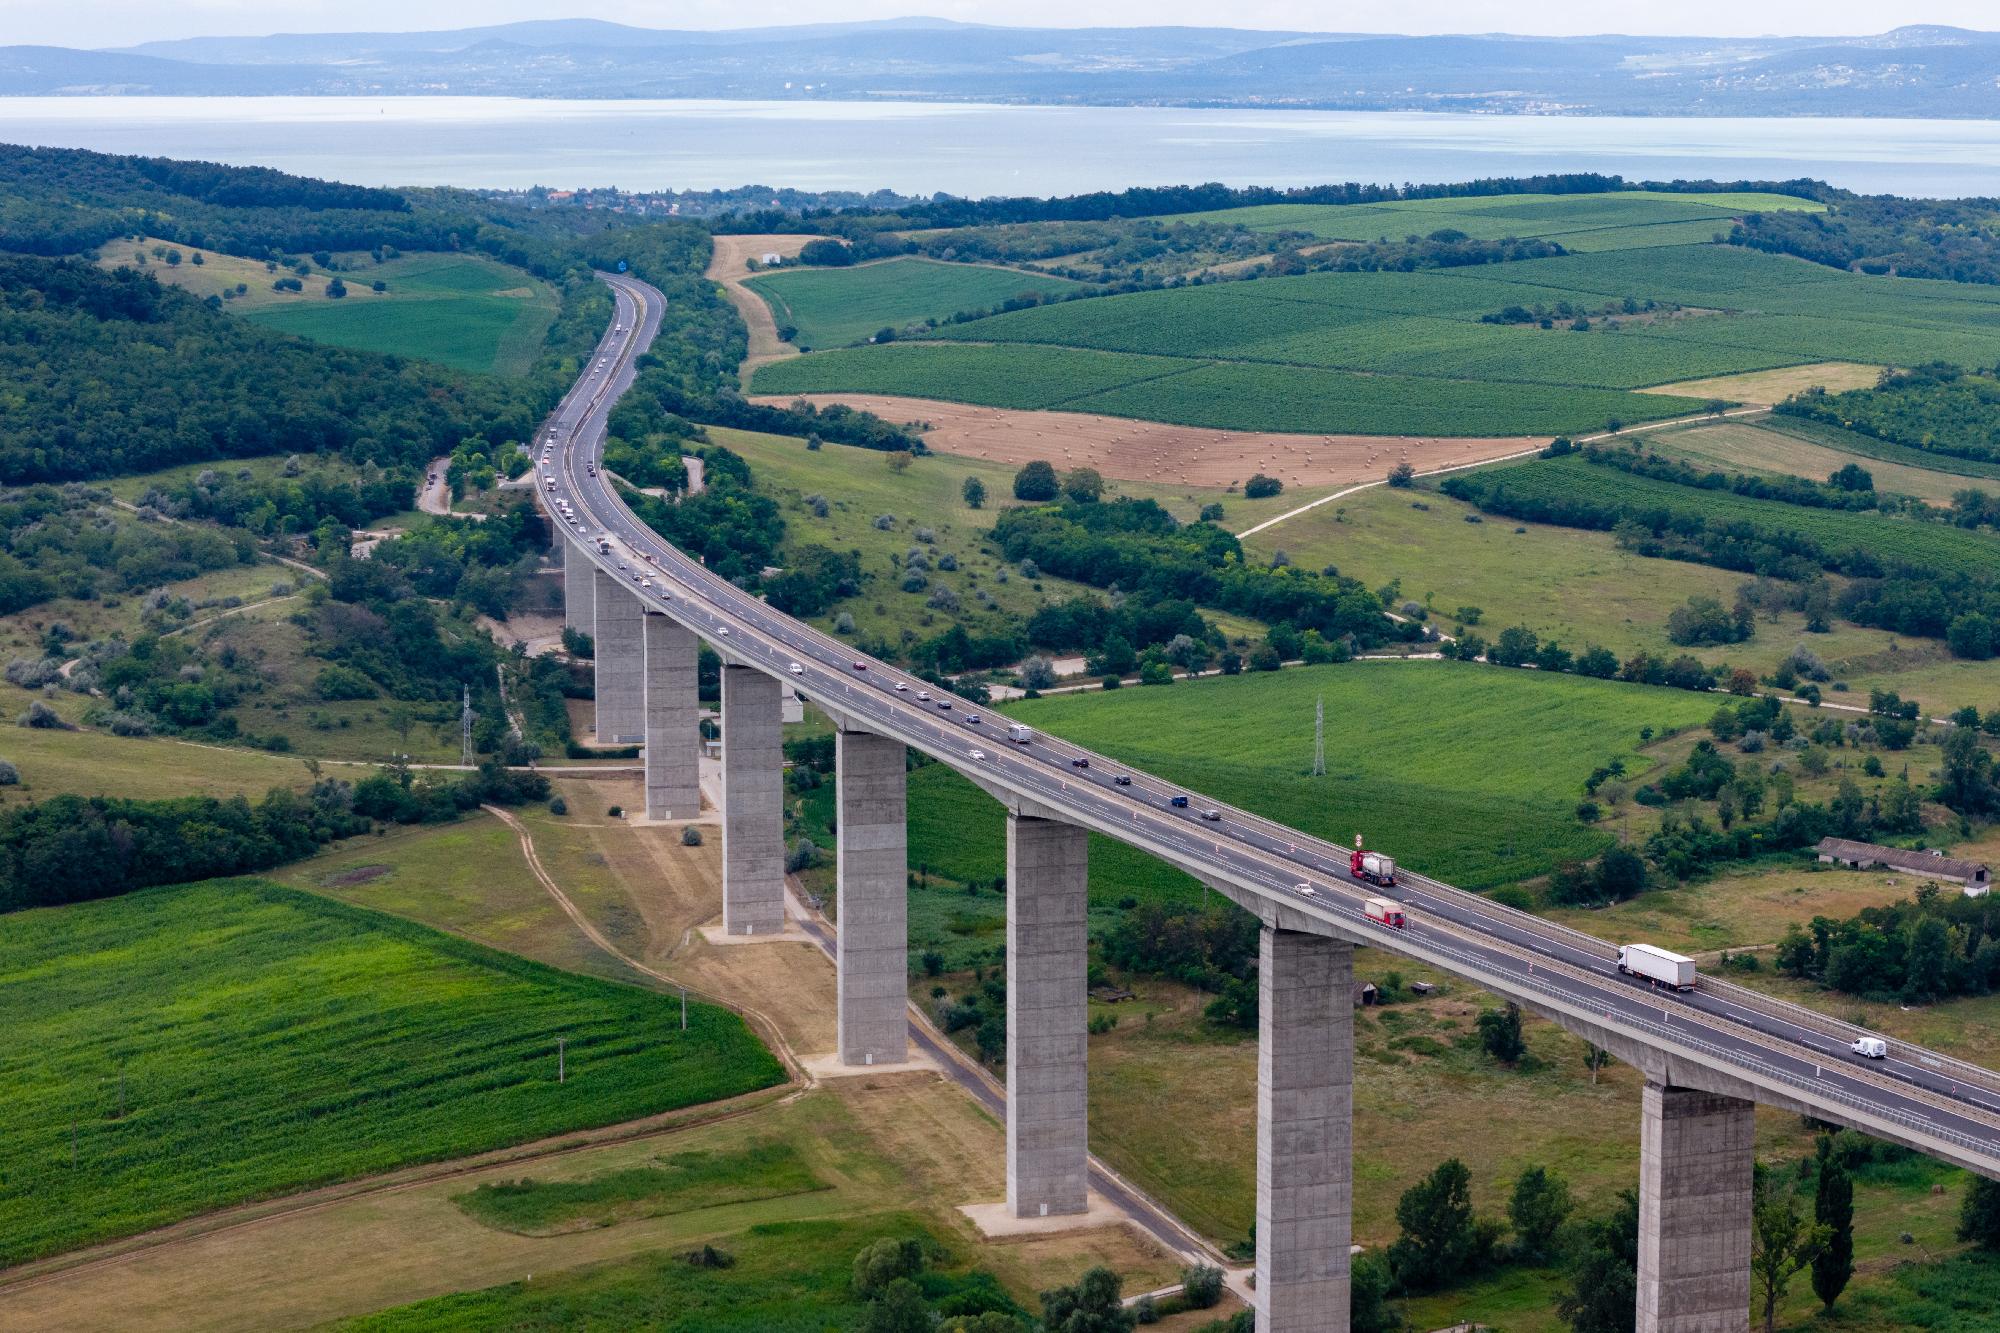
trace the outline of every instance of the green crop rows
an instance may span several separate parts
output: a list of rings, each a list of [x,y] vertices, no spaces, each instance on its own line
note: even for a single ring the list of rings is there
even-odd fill
[[[1059,407],[1195,425],[1316,433],[1530,434],[1587,431],[1614,417],[1631,423],[1684,414],[1699,404],[1631,389],[1833,359],[1896,365],[1941,359],[1977,366],[2000,360],[2000,289],[1849,274],[1787,258],[1709,245],[1668,245],[1457,269],[1307,275],[1141,292],[1017,311],[939,329],[933,342],[808,357],[763,368],[754,384],[760,392],[869,391],[1014,407]],[[1551,308],[1561,301],[1597,314],[1588,330],[1481,322],[1509,306]],[[1626,299],[1663,303],[1653,315],[1625,313]],[[1614,211],[1649,206],[1620,196],[1602,205]]]
[[[1492,486],[1504,485],[1510,496],[1540,500],[1574,499],[1630,509],[1694,515],[1711,522],[1748,522],[1770,531],[1792,531],[1808,536],[1832,552],[1862,549],[1888,563],[1915,566],[1942,573],[1990,574],[2000,563],[2000,538],[1946,524],[1870,513],[1817,509],[1675,484],[1572,458],[1524,462],[1481,472],[1480,479]]]
[[[221,881],[158,889],[113,899],[10,915],[0,936],[0,1004],[11,1038],[0,1072],[0,1266],[151,1227],[232,1203],[730,1096],[782,1081],[782,1068],[733,1013],[696,1003],[682,1032],[679,1003],[643,990],[567,974],[387,916],[255,881]],[[557,1083],[557,1039],[566,1041],[567,1082]]]
[[[886,326],[900,330],[907,324],[992,309],[1016,296],[1085,289],[1069,279],[981,265],[945,263],[923,258],[901,258],[852,268],[784,270],[750,279],[746,284],[766,300],[779,324],[797,328],[797,341],[804,347],[833,347],[864,341]]]

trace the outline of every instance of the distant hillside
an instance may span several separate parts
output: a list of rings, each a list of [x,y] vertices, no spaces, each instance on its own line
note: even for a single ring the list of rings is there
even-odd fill
[[[546,20],[431,32],[286,33],[260,37],[200,37],[106,50],[0,46],[0,95],[162,94],[495,95],[570,98],[689,97],[752,99],[972,100],[1045,104],[1160,104],[1633,115],[2000,116],[2000,34],[1933,25],[1909,26],[1869,37],[1402,36],[1163,27],[1059,29],[997,27],[913,18],[719,31],[648,29],[589,19]]]

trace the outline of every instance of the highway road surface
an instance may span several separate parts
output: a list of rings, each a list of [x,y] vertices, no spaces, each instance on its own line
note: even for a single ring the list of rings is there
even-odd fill
[[[656,333],[665,297],[631,278],[605,274],[616,295],[616,316],[585,372],[552,417],[535,449],[537,490],[569,539],[648,606],[693,629],[729,661],[763,669],[858,727],[904,741],[995,790],[1154,853],[1203,878],[1335,924],[1341,934],[1444,969],[1527,1004],[1616,1028],[1632,1038],[1813,1106],[1838,1121],[1860,1111],[1940,1146],[1960,1163],[2000,1175],[2000,1076],[1893,1041],[1890,1060],[1865,1061],[1851,1053],[1841,1025],[1707,979],[1691,993],[1675,993],[1617,973],[1615,947],[1412,873],[1402,873],[1392,894],[1410,909],[1406,931],[1367,920],[1361,904],[1382,891],[1348,876],[1348,851],[1039,732],[1025,745],[1011,744],[999,718],[786,616],[684,555],[634,518],[597,466],[608,411],[634,379],[634,360]]]

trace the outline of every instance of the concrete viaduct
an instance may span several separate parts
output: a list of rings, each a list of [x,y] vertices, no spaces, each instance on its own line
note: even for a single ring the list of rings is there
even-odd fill
[[[1656,990],[1616,972],[1614,946],[1420,876],[1407,874],[1395,892],[1412,918],[1403,931],[1367,919],[1343,848],[1194,794],[1182,809],[1174,785],[1043,735],[1017,747],[1000,728],[921,695],[921,683],[781,614],[692,561],[637,521],[596,466],[606,418],[656,331],[665,297],[633,278],[601,274],[617,295],[615,324],[536,445],[536,487],[562,540],[567,624],[594,637],[599,740],[643,743],[647,815],[672,820],[698,814],[697,642],[721,656],[724,929],[735,935],[774,933],[783,927],[781,689],[790,683],[837,723],[838,1058],[852,1066],[903,1062],[908,1052],[905,751],[912,746],[966,775],[1007,809],[1007,1207],[1018,1218],[1086,1211],[1086,835],[1116,837],[1189,872],[1259,917],[1261,1010],[1257,1106],[1256,1321],[1268,1333],[1348,1328],[1351,1217],[1352,949],[1366,943],[1443,970],[1541,1014],[1644,1072],[1637,1328],[1643,1333],[1731,1333],[1749,1328],[1753,1103],[1775,1104],[1891,1140],[2000,1178],[2000,1074],[1898,1043],[1888,1061],[1861,1062],[1846,1049],[1860,1029],[1707,977],[1690,994]]]

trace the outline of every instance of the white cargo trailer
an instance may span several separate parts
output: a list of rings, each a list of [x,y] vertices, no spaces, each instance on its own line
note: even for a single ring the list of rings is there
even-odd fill
[[[1656,985],[1670,986],[1678,991],[1692,990],[1696,984],[1696,964],[1691,958],[1643,943],[1636,943],[1619,948],[1618,967],[1621,973],[1642,977]]]
[[[1014,724],[1008,727],[1008,737],[1012,743],[1025,745],[1031,742],[1033,735],[1032,729],[1024,725]]]

